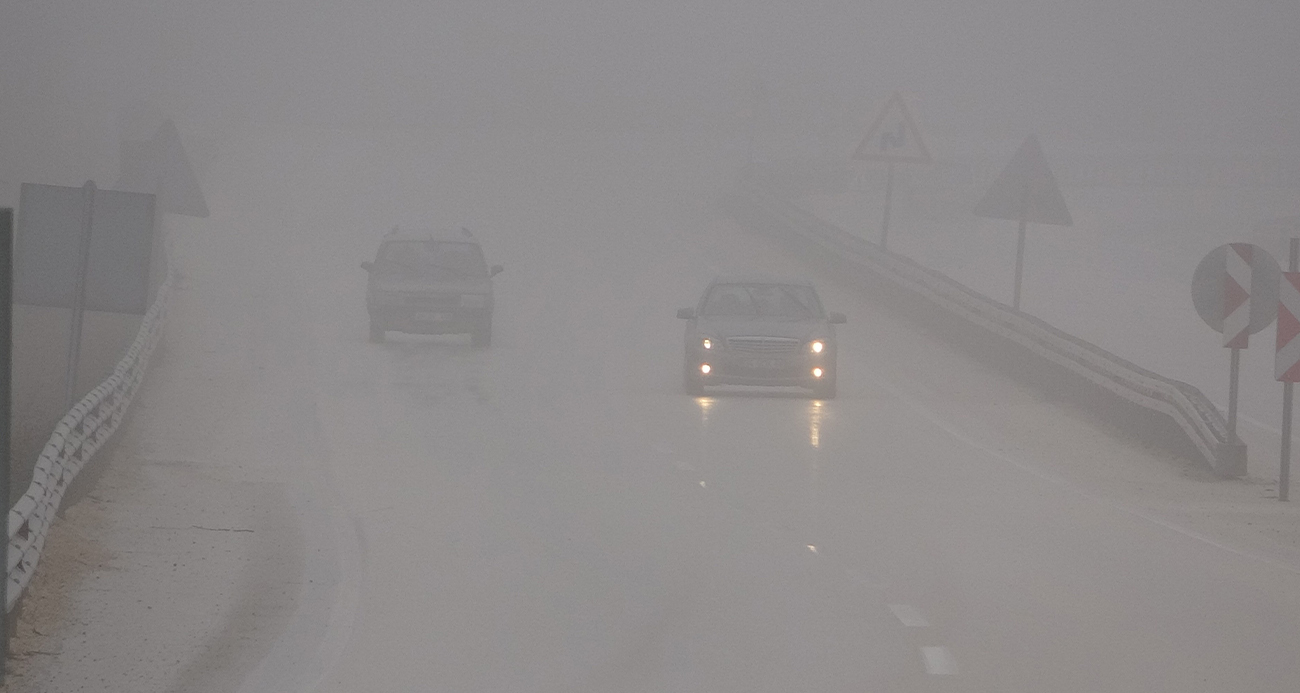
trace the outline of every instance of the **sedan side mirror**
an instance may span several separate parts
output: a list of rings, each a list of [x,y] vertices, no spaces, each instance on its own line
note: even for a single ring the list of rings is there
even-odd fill
[[[498,274],[504,271],[504,267],[501,265],[493,265],[490,269],[490,276],[494,277]]]
[[[694,308],[682,308],[677,310],[677,319],[692,320],[696,318],[696,313]]]
[[[828,319],[829,323],[834,324],[845,324],[847,320],[846,316],[842,313],[836,312],[829,312]]]
[[[374,266],[372,262],[368,261],[361,263],[361,268],[368,272],[372,270]]]

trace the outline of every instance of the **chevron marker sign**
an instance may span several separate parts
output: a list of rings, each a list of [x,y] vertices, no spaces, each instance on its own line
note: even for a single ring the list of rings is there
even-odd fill
[[[1222,343],[1225,347],[1238,349],[1247,347],[1249,335],[1260,331],[1272,323],[1277,314],[1277,293],[1280,282],[1281,270],[1270,254],[1261,247],[1246,243],[1233,243],[1220,246],[1208,253],[1198,266],[1193,276],[1192,295],[1196,311],[1211,328],[1222,334]]]
[[[1231,243],[1226,254],[1223,296],[1224,303],[1223,312],[1224,317],[1223,332],[1225,348],[1247,348],[1248,344],[1251,311],[1250,292],[1251,286],[1253,245],[1241,243]]]
[[[1300,382],[1300,273],[1285,272],[1281,277],[1277,329],[1277,347],[1275,367],[1275,376],[1278,381],[1291,383]]]

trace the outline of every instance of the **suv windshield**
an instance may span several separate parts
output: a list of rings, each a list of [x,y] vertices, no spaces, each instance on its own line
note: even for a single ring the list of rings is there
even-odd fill
[[[807,286],[772,284],[719,284],[711,288],[703,303],[700,315],[714,317],[760,317],[796,320],[817,319],[823,316],[822,307],[813,288]]]
[[[487,266],[477,243],[433,240],[395,240],[384,243],[380,248],[376,264],[387,268],[397,268],[405,273],[426,274],[438,273],[467,277],[487,274]]]

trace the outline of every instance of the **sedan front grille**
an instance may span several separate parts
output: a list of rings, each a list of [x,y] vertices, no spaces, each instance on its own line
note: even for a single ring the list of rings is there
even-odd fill
[[[755,336],[726,337],[726,344],[729,350],[744,353],[771,355],[793,354],[799,352],[800,340],[791,338]]]

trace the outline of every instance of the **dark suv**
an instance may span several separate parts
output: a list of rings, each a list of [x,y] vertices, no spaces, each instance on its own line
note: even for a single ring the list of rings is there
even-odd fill
[[[706,385],[759,385],[798,386],[810,388],[816,398],[829,399],[836,395],[837,351],[834,325],[846,322],[844,314],[825,312],[814,287],[810,283],[752,279],[716,279],[706,289],[697,307],[679,309],[678,317],[689,321],[685,331],[684,383],[688,395],[701,396]]]
[[[417,334],[470,334],[472,345],[477,348],[489,347],[491,338],[493,303],[492,277],[504,270],[499,264],[488,268],[479,244],[466,229],[457,232],[401,231],[395,230],[384,237],[374,261],[361,264],[369,274],[366,296],[372,342],[383,342],[386,330]]]

